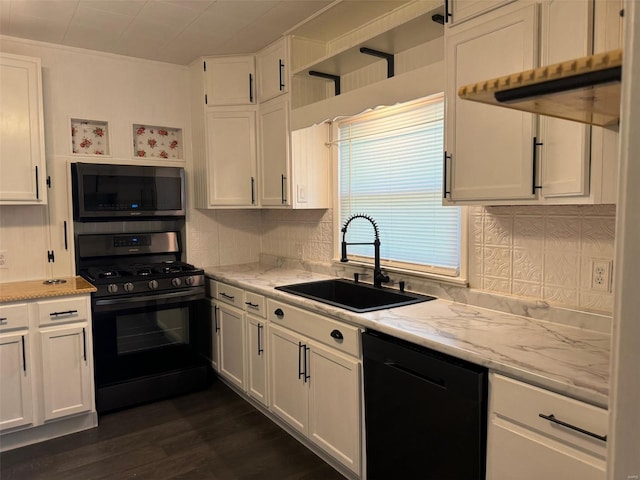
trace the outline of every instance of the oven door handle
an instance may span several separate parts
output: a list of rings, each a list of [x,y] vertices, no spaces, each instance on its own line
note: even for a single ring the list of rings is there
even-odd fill
[[[122,298],[100,299],[95,301],[95,306],[100,307],[100,306],[119,305],[145,302],[146,301],[152,301],[168,299],[194,299],[203,298],[202,293],[199,288],[197,291],[192,290],[149,295]]]

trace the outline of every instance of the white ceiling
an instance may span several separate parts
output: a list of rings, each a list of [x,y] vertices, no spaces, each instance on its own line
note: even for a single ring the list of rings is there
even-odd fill
[[[201,56],[246,53],[253,53],[277,39],[281,34],[330,4],[333,0],[0,0],[0,34],[58,44],[95,50],[184,65]]]

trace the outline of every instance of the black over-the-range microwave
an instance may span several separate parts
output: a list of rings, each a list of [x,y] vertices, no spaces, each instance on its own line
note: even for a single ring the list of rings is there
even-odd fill
[[[164,167],[82,163],[71,163],[72,188],[74,220],[81,221],[173,216],[185,216],[184,169],[180,167]]]

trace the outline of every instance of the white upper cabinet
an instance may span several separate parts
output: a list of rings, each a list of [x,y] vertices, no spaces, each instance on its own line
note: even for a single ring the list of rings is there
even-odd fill
[[[0,53],[0,204],[46,204],[47,197],[46,186],[46,174],[42,93],[41,64],[40,59]]]
[[[604,9],[599,19],[594,8],[594,1],[546,0],[542,2],[525,1],[509,4],[445,30],[447,82],[445,177],[445,204],[528,204],[613,203],[615,199],[615,173],[615,142],[598,127],[460,99],[457,94],[459,87],[591,54],[594,49],[594,23],[605,22]]]
[[[207,206],[225,206],[248,207],[257,205],[257,184],[256,116],[255,111],[222,109],[218,107],[206,113],[206,148],[208,161],[207,170]]]
[[[326,123],[290,132],[290,103],[287,96],[283,96],[260,106],[259,117],[259,158],[261,175],[259,188],[262,206],[303,209],[322,208],[330,208],[329,192],[330,152],[327,144],[329,137],[329,127]]]
[[[289,91],[289,56],[288,39],[284,37],[262,50],[257,55],[258,87],[258,97],[260,102],[264,102]]]
[[[461,100],[456,94],[460,86],[536,67],[537,45],[537,5],[528,5],[510,13],[496,16],[473,27],[454,32],[446,37],[447,80],[446,125],[445,191],[450,191],[446,198],[456,201],[469,200],[525,199],[534,198],[532,145],[535,134],[535,122],[532,114]]]
[[[256,82],[254,56],[230,56],[228,57],[211,57],[204,59],[203,67],[205,72],[205,103],[209,106],[242,105],[256,104]]]

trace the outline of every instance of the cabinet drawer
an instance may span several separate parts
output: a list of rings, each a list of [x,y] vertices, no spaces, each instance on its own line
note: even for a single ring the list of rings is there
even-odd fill
[[[87,298],[82,297],[71,298],[67,297],[62,299],[42,301],[37,302],[38,316],[40,325],[51,325],[70,322],[85,321],[90,318]]]
[[[606,442],[544,418],[538,415],[552,416],[557,420],[601,436],[606,436],[608,427],[608,411],[516,380],[491,373],[490,380],[490,413],[492,417],[497,416],[561,441],[591,452],[603,458],[606,454]]]
[[[240,309],[244,309],[244,292],[242,289],[228,285],[223,283],[217,282],[217,287],[216,298],[221,301],[228,304],[232,305]]]
[[[272,299],[267,299],[267,317],[270,321],[300,333],[312,339],[359,358],[360,354],[360,337],[358,328],[319,315]]]
[[[245,292],[245,301],[244,299],[245,310],[249,313],[265,318],[266,316],[266,304],[265,297],[261,295],[251,292]]]
[[[0,306],[0,331],[1,331],[19,328],[28,328],[28,305],[24,302],[19,304],[5,305]]]

